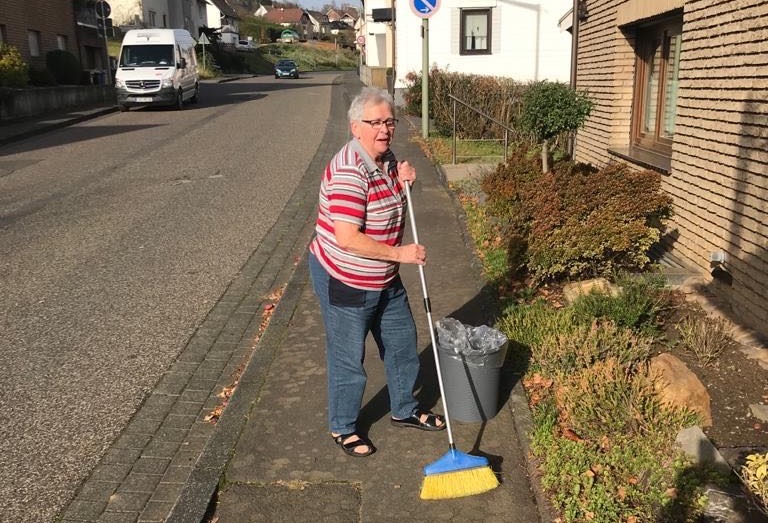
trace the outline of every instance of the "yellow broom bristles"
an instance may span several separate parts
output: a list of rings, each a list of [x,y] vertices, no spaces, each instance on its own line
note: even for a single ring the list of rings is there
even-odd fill
[[[425,476],[420,495],[421,499],[428,500],[447,499],[475,495],[494,489],[499,485],[499,481],[491,468],[486,466],[451,472],[442,473]]]

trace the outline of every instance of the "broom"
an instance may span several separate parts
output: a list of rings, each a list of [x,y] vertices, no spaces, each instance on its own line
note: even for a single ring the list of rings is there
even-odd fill
[[[420,495],[421,499],[430,500],[456,498],[478,494],[491,490],[499,485],[498,480],[485,457],[470,455],[457,450],[454,442],[449,413],[448,406],[443,400],[443,405],[449,444],[449,451],[436,461],[424,467],[425,476]],[[434,327],[432,322],[431,309],[423,265],[418,265],[419,272],[428,322],[441,397],[446,398],[440,366]],[[409,183],[405,183],[406,198],[414,242],[419,243]]]

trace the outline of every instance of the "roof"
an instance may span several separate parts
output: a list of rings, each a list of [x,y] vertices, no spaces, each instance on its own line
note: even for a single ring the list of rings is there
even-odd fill
[[[285,23],[300,23],[304,10],[299,8],[277,8],[271,10],[263,16],[263,19],[269,22],[278,24]]]
[[[207,2],[211,4],[227,17],[239,19],[239,16],[232,6],[230,6],[227,0],[207,0]]]

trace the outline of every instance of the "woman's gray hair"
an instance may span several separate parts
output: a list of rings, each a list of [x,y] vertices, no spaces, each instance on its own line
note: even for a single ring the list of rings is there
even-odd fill
[[[387,103],[394,113],[394,102],[392,96],[385,90],[372,87],[365,87],[353,100],[348,111],[348,116],[349,122],[358,121],[362,120],[365,107],[378,105],[383,103]]]

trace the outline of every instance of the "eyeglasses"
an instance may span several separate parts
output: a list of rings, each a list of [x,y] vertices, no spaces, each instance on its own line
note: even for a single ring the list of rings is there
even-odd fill
[[[398,123],[398,119],[394,118],[390,118],[385,120],[361,120],[361,122],[369,124],[373,129],[378,130],[384,125],[390,129],[394,129]]]

